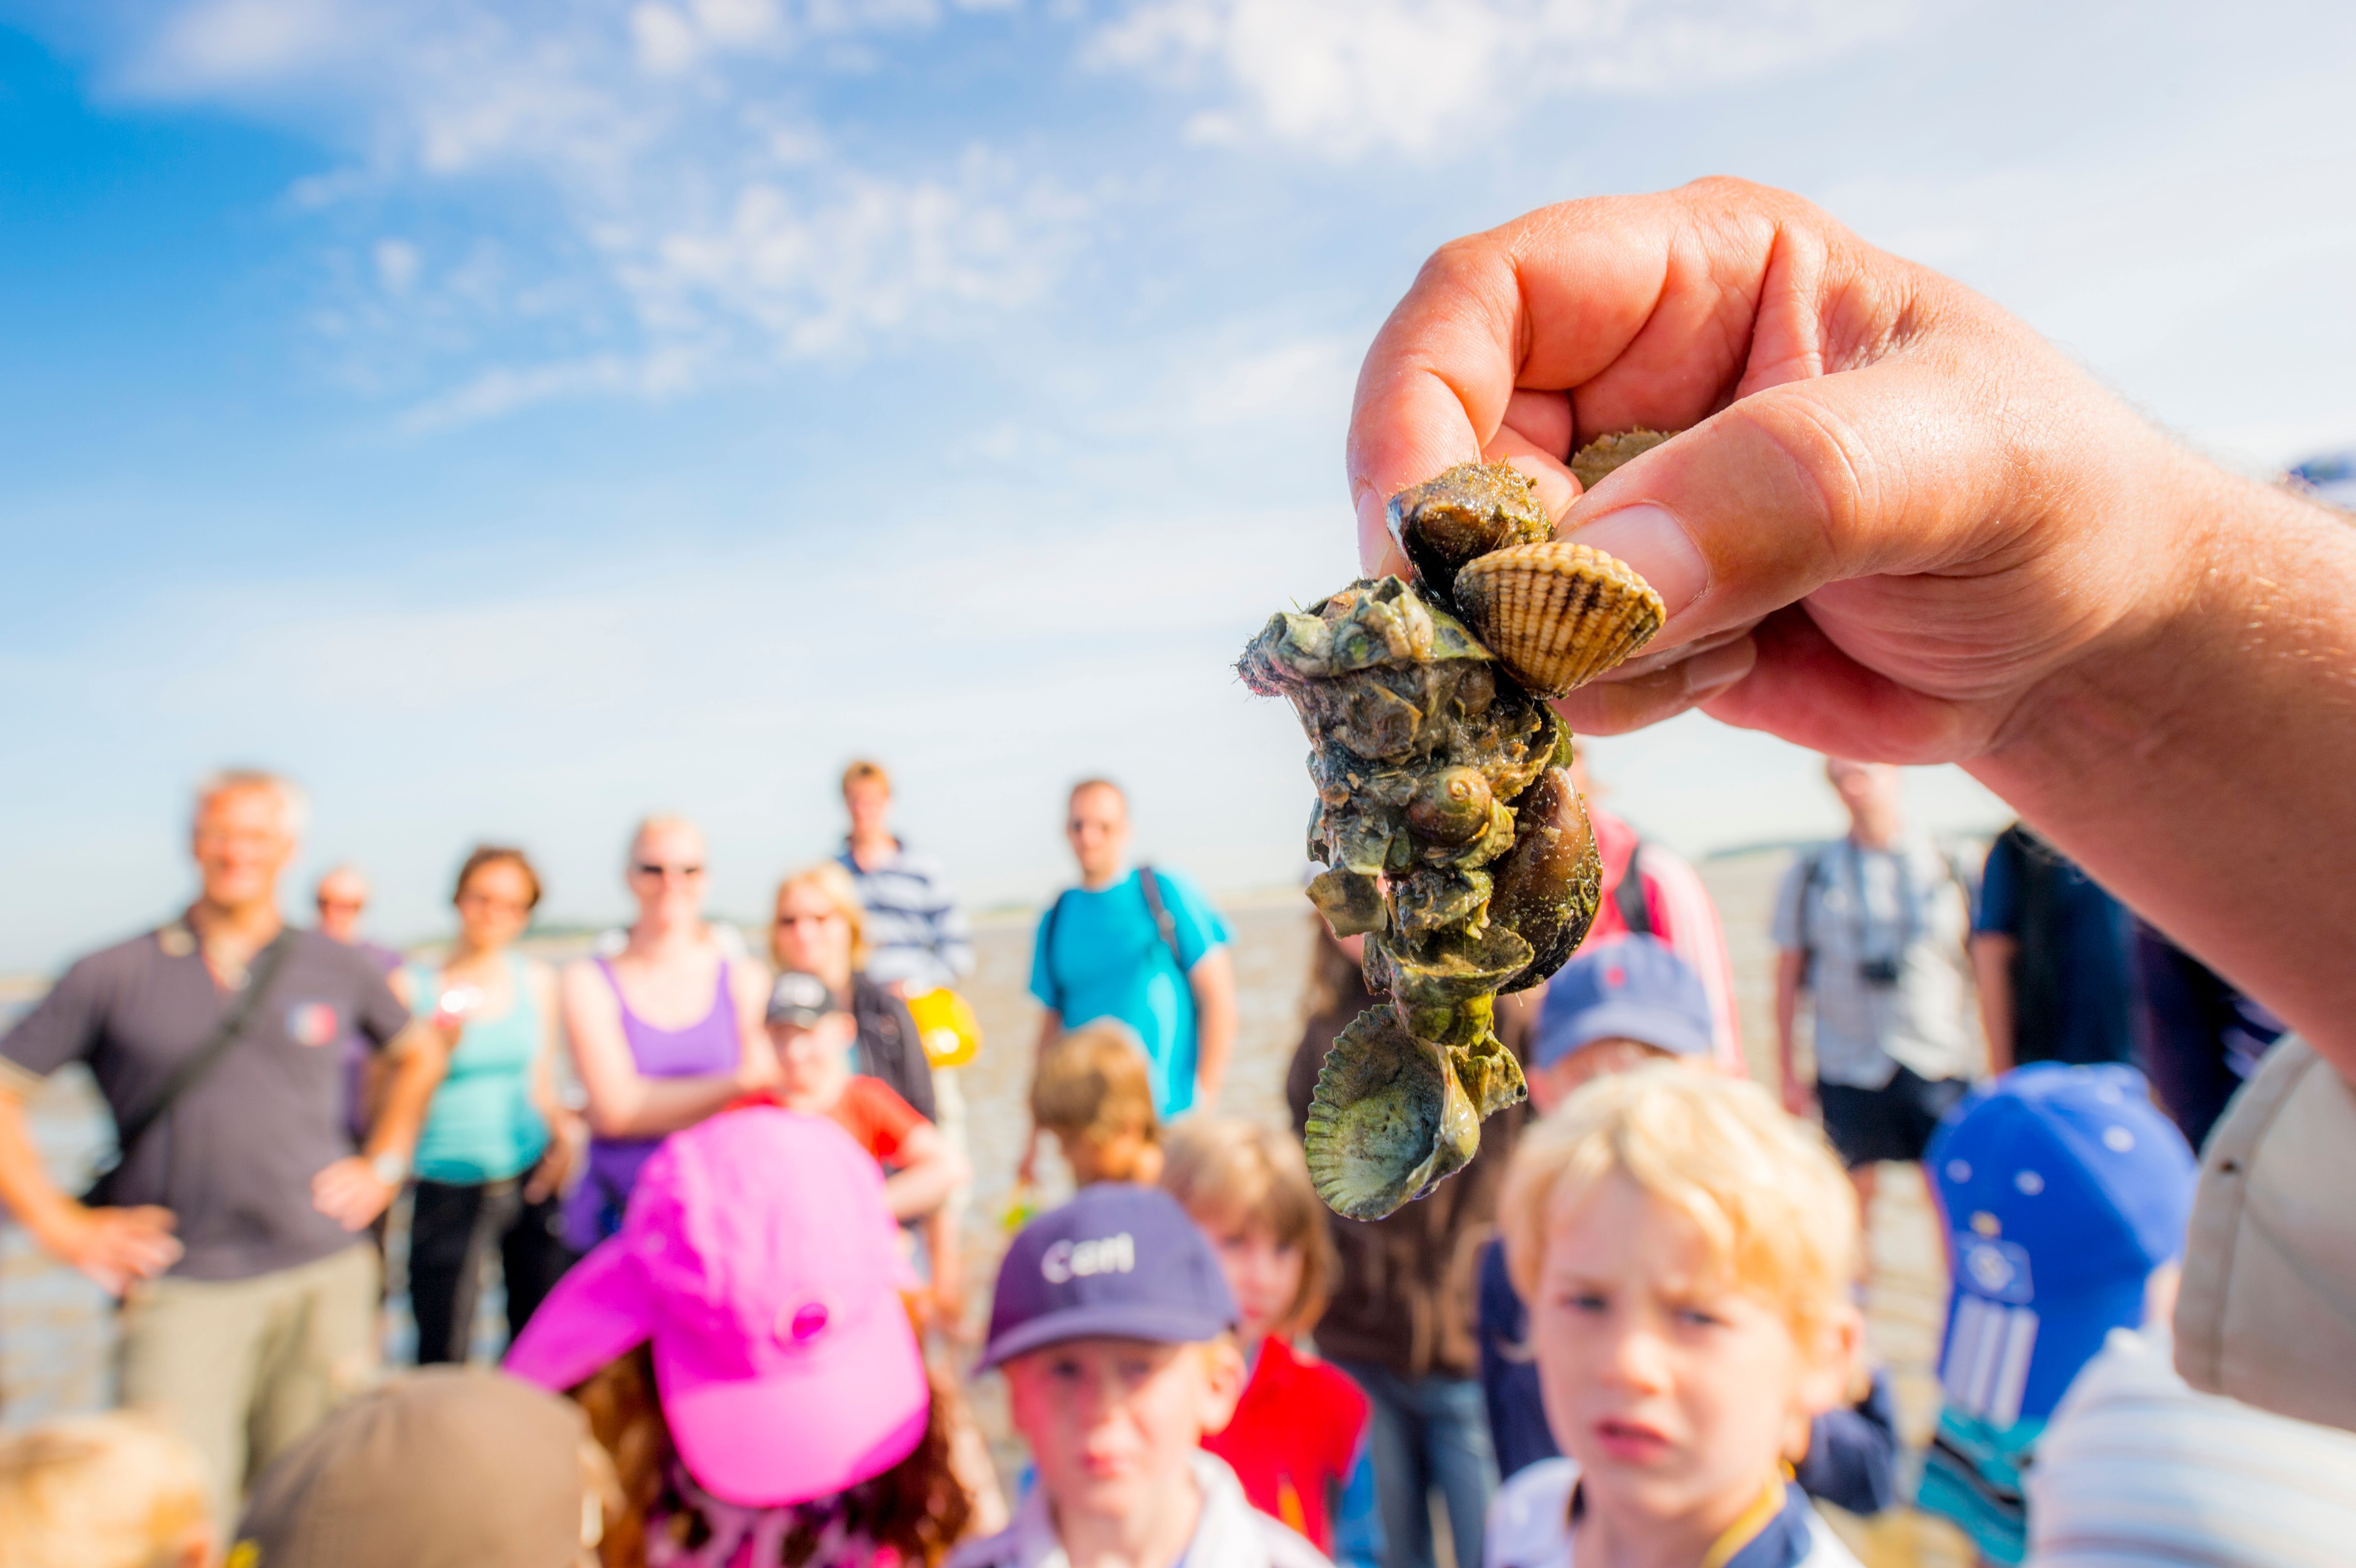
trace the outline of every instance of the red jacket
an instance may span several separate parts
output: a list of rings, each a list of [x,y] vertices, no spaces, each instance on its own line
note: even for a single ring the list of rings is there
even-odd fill
[[[1232,1466],[1253,1507],[1290,1526],[1330,1555],[1333,1549],[1333,1512],[1363,1443],[1369,1410],[1366,1397],[1346,1375],[1323,1361],[1302,1359],[1273,1335],[1265,1340],[1232,1421],[1222,1432],[1204,1437],[1201,1446]]]

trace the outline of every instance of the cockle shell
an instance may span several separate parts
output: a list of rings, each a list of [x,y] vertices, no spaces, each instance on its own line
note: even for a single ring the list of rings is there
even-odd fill
[[[1478,1148],[1481,1113],[1450,1060],[1453,1053],[1409,1034],[1388,1007],[1368,1008],[1341,1033],[1322,1066],[1306,1122],[1303,1147],[1314,1187],[1333,1209],[1349,1219],[1380,1219],[1467,1164]]]
[[[1603,477],[1642,454],[1670,439],[1670,433],[1641,428],[1599,437],[1575,452],[1569,466],[1584,490],[1593,488]]]
[[[1638,574],[1612,555],[1575,542],[1552,541],[1497,550],[1466,564],[1455,576],[1455,601],[1477,637],[1525,689],[1542,697],[1558,697],[1612,668],[1643,647],[1666,618],[1662,599]]]

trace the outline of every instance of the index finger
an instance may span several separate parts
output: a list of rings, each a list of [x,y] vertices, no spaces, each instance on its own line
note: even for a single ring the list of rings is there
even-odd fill
[[[1742,386],[1784,206],[1795,199],[1731,181],[1711,181],[1661,195],[1594,199],[1561,204],[1442,247],[1425,265],[1369,349],[1357,385],[1348,441],[1348,467],[1364,563],[1372,571],[1392,552],[1384,520],[1388,497],[1457,463],[1480,460],[1497,434],[1515,390],[1570,393],[1572,439],[1559,459],[1594,435],[1644,424],[1675,430],[1694,424],[1730,399]]]

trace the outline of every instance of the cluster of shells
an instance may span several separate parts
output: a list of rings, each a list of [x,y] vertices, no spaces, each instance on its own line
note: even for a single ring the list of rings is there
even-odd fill
[[[1390,1213],[1462,1167],[1478,1149],[1481,1121],[1526,1094],[1520,1067],[1493,1029],[1494,996],[1542,983],[1576,949],[1598,908],[1601,878],[1588,821],[1570,776],[1571,735],[1546,704],[1641,649],[1665,618],[1659,596],[1626,564],[1586,546],[1558,541],[1526,478],[1503,463],[1462,465],[1391,499],[1389,521],[1414,575],[1357,581],[1304,610],[1274,615],[1237,666],[1253,692],[1290,698],[1312,745],[1308,766],[1318,795],[1308,834],[1310,858],[1326,866],[1308,892],[1336,937],[1364,935],[1364,974],[1379,1001],[1340,1034],[1322,1068],[1306,1129],[1307,1161],[1321,1197],[1342,1215],[1370,1219]],[[1662,438],[1640,432],[1582,450],[1573,468],[1586,483]]]

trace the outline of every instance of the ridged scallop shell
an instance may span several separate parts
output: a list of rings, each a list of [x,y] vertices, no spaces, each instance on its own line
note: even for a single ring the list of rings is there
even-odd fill
[[[1459,571],[1453,587],[1458,607],[1481,639],[1521,685],[1537,696],[1558,697],[1603,673],[1641,649],[1666,618],[1662,599],[1631,566],[1598,550],[1569,542],[1554,541],[1510,547],[1476,558]]]

